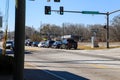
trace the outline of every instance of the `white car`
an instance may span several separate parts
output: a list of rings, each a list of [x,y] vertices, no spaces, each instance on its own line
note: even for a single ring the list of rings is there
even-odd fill
[[[14,41],[6,41],[6,49],[9,49],[14,50]]]
[[[43,41],[39,43],[38,46],[39,47],[44,47],[45,45],[45,41]]]

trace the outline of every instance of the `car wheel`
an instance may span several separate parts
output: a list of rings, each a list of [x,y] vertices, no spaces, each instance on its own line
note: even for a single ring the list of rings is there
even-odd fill
[[[13,49],[10,45],[10,50],[12,50]]]
[[[75,44],[74,49],[77,49],[77,45],[76,46]]]
[[[66,45],[64,44],[62,44],[61,47],[61,49],[66,49]]]

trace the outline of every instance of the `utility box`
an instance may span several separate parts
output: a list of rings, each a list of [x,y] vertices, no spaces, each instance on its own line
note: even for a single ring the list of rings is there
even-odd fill
[[[91,38],[91,44],[92,42],[91,48],[99,47],[97,38],[93,36]]]

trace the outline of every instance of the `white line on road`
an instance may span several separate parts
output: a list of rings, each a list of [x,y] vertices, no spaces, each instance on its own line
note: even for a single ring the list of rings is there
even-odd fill
[[[47,70],[41,70],[43,71],[56,77],[61,79],[62,80],[68,80],[64,78],[53,73]]]

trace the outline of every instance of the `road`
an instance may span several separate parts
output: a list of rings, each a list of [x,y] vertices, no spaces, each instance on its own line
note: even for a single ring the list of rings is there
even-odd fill
[[[69,50],[59,49],[41,48],[36,48],[38,49],[31,52],[32,53],[25,54],[25,76],[26,80],[120,80],[120,54],[120,49],[106,50],[87,50],[89,51],[81,50]],[[109,56],[106,56],[107,55]],[[118,57],[115,57],[116,56]]]

